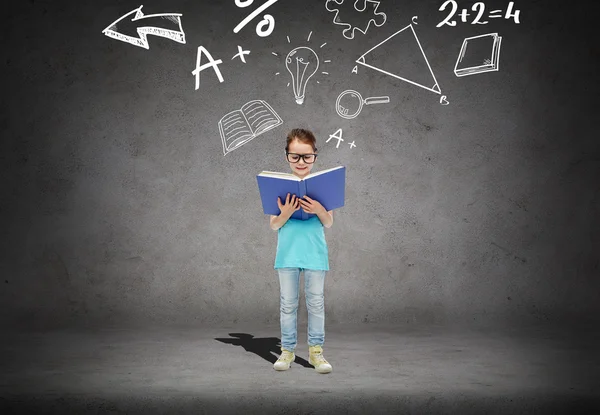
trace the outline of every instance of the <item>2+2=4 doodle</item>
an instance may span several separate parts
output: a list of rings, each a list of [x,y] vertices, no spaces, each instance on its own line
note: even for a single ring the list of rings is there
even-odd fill
[[[510,1],[508,5],[506,12],[502,14],[503,10],[499,9],[490,11],[488,17],[489,19],[498,18],[508,19],[512,17],[517,25],[520,23],[519,19],[520,13],[520,9],[513,12],[514,2]],[[440,6],[439,11],[444,11],[450,5],[451,7],[446,18],[436,25],[438,28],[444,25],[452,26],[456,26],[456,20],[451,20],[458,10],[458,3],[454,0],[447,0]],[[485,11],[485,4],[482,2],[477,2],[471,7],[471,11],[476,14],[470,24],[487,24],[489,21],[481,21]],[[467,23],[467,17],[473,15],[467,12],[469,11],[463,8],[459,14],[460,18],[463,23]]]

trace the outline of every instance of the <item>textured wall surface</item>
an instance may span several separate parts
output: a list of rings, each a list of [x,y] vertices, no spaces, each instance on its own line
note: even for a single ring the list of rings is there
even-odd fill
[[[515,1],[521,20],[489,19],[486,25],[463,23],[435,28],[447,14],[438,10],[443,1],[382,1],[379,9],[387,14],[387,23],[347,40],[322,1],[281,0],[268,9],[277,23],[270,37],[257,37],[254,20],[235,35],[232,28],[260,3],[242,10],[232,1],[145,1],[143,13],[181,13],[186,44],[148,35],[149,50],[105,36],[101,31],[117,18],[141,5],[131,1],[22,1],[9,6],[3,26],[1,157],[0,321],[3,326],[57,326],[71,324],[166,324],[254,322],[279,322],[279,284],[273,265],[277,238],[261,208],[255,175],[262,170],[289,171],[283,156],[285,133],[298,126],[314,130],[320,155],[314,171],[341,165],[347,166],[346,205],[335,212],[333,228],[326,229],[331,269],[326,278],[325,298],[327,322],[405,321],[409,323],[493,324],[597,318],[599,309],[600,147],[597,129],[598,59],[591,46],[593,25],[585,23],[587,11],[573,3]],[[362,66],[351,72],[359,55],[410,23],[416,15],[414,29],[449,105],[439,105],[439,95]],[[219,118],[253,99],[264,99],[285,122],[224,156],[218,126]],[[499,71],[458,78],[452,71],[464,37],[492,32],[503,35]],[[304,105],[295,104],[284,63],[284,56],[295,46],[310,46],[317,51],[323,66],[308,85]],[[335,98],[345,89],[358,90],[364,97],[388,95],[391,103],[368,106],[352,121],[336,115]],[[222,84],[211,69],[202,71],[198,91],[193,73],[199,45],[221,61]],[[485,2],[487,10],[506,9],[508,2]],[[407,60],[400,48],[387,58],[398,63]],[[345,141],[326,140],[341,127]],[[306,320],[306,308],[301,297],[299,324]],[[238,45],[252,53],[237,59]]]

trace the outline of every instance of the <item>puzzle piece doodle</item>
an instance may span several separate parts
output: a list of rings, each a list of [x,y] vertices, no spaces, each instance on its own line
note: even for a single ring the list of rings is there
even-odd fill
[[[371,23],[380,28],[386,21],[386,15],[382,12],[377,12],[380,2],[375,0],[358,0],[354,1],[354,10],[361,13],[361,18],[364,19],[369,18],[363,31],[360,27],[353,27],[352,24],[345,22],[339,18],[340,6],[346,2],[348,4],[353,0],[326,0],[325,7],[330,12],[335,12],[333,23],[337,25],[346,26],[342,33],[344,37],[351,40],[354,39],[355,29],[364,34],[366,34]]]

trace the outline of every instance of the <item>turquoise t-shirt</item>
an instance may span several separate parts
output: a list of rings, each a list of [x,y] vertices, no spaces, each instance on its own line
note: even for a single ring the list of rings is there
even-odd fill
[[[278,236],[277,249],[274,268],[281,268],[294,267],[315,270],[329,270],[328,249],[324,233],[324,228],[319,218],[315,216],[305,220],[294,219],[290,218],[278,231]]]

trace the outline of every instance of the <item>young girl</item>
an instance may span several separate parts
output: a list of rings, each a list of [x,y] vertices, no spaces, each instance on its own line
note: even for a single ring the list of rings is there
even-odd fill
[[[332,371],[332,367],[323,356],[324,330],[324,283],[325,273],[329,270],[328,251],[323,227],[330,228],[333,223],[333,212],[325,209],[318,201],[306,196],[301,199],[288,193],[285,201],[277,200],[280,211],[278,216],[270,215],[270,228],[278,231],[278,241],[274,268],[278,270],[280,286],[281,355],[274,365],[274,370],[288,370],[295,357],[295,348],[297,344],[297,312],[299,296],[299,273],[304,270],[306,304],[308,311],[308,329],[309,363],[314,366],[318,373],[328,373]],[[286,158],[294,175],[303,178],[309,174],[317,157],[316,139],[310,131],[302,129],[294,129],[287,135]],[[317,215],[307,220],[301,220],[290,218],[293,213],[300,209]]]

